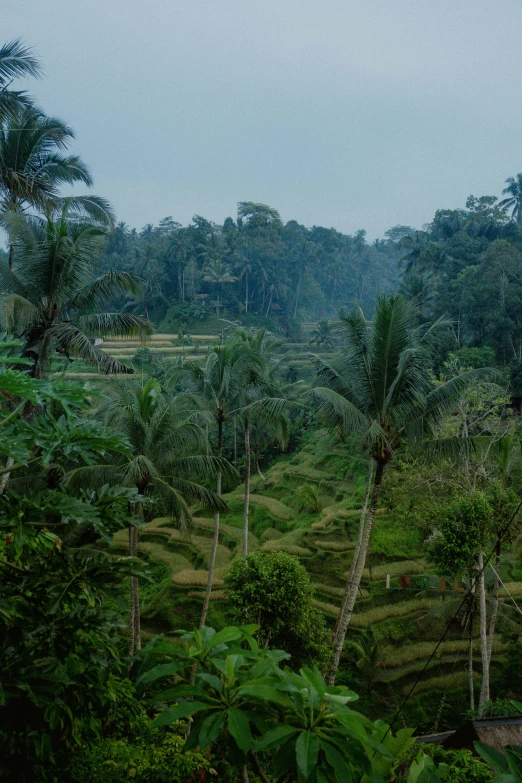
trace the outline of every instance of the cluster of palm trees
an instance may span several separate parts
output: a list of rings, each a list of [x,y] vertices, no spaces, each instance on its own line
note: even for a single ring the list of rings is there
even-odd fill
[[[113,226],[114,214],[110,204],[102,197],[91,195],[64,197],[61,193],[61,186],[80,182],[89,187],[93,184],[88,168],[78,155],[66,154],[74,136],[72,129],[61,120],[47,115],[35,105],[26,93],[10,89],[12,80],[24,76],[39,76],[41,72],[39,61],[20,41],[13,41],[0,48],[0,227],[7,233],[9,246],[8,260],[0,260],[0,327],[25,339],[25,352],[33,361],[33,373],[39,377],[56,354],[71,358],[80,356],[107,373],[128,371],[124,365],[103,353],[93,345],[92,337],[108,335],[145,335],[151,331],[151,324],[141,316],[106,312],[107,306],[116,295],[140,293],[141,281],[130,273],[115,271],[96,275],[96,261],[102,251],[106,235]]]

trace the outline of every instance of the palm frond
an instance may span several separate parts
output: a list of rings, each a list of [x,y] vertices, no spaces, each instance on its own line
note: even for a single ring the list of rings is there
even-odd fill
[[[96,313],[87,315],[79,316],[77,322],[81,330],[97,336],[126,337],[137,337],[143,339],[150,335],[154,328],[151,322],[145,318],[127,313]]]
[[[134,373],[133,369],[126,366],[112,357],[104,353],[94,346],[88,336],[76,325],[69,323],[59,323],[47,329],[47,333],[49,341],[55,341],[59,350],[75,357],[83,358],[98,368],[99,371],[107,374],[130,373]]]

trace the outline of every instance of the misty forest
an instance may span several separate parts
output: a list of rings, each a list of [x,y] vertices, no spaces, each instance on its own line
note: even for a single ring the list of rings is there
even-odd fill
[[[280,218],[277,206],[242,200],[221,225],[197,214],[187,226],[168,215],[156,225],[129,227],[97,191],[88,165],[76,152],[75,132],[65,121],[48,115],[18,81],[42,77],[42,63],[22,40],[0,47],[0,527],[0,779],[20,783],[202,783],[432,783],[522,781],[522,740],[498,727],[522,722],[522,173],[499,171],[497,195],[471,195],[459,209],[440,207],[425,226],[396,225],[372,242],[363,228],[352,235]],[[456,744],[463,725],[477,729],[468,744]],[[497,741],[479,732],[494,724]]]

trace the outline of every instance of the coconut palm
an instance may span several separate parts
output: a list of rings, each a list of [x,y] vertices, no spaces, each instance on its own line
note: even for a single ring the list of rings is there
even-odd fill
[[[319,386],[310,391],[319,419],[333,431],[359,435],[361,450],[370,457],[370,478],[367,485],[366,507],[362,515],[353,563],[346,587],[335,637],[330,682],[334,681],[365,564],[373,521],[385,472],[390,462],[405,442],[419,445],[427,441],[442,453],[453,454],[459,446],[458,439],[435,443],[435,429],[442,416],[452,409],[464,389],[478,378],[487,375],[488,371],[469,371],[433,389],[429,372],[431,364],[428,347],[433,328],[413,327],[414,315],[410,306],[401,294],[388,297],[378,296],[373,321],[368,322],[360,308],[340,319],[347,345],[337,368],[317,357],[312,357],[316,365]]]
[[[10,89],[13,79],[29,76],[38,77],[41,73],[40,63],[29,48],[23,45],[19,38],[3,45],[0,49],[0,121],[9,114],[15,111],[21,106],[28,105],[30,101],[26,93],[21,91],[14,91]]]
[[[74,134],[71,128],[59,119],[47,116],[34,107],[22,107],[5,121],[0,128],[0,208],[2,212],[22,208],[28,205],[41,210],[57,204],[60,196],[59,189],[60,185],[80,181],[89,186],[93,184],[91,176],[86,166],[78,156],[62,154],[74,138]]]
[[[218,317],[220,310],[220,285],[236,282],[237,278],[232,275],[231,268],[220,259],[215,258],[208,264],[204,267],[203,272],[204,273],[203,280],[211,283],[216,286],[217,292],[217,311]]]
[[[223,451],[223,426],[230,416],[236,413],[240,405],[244,388],[249,384],[253,373],[262,368],[259,357],[245,341],[230,338],[219,346],[215,346],[209,354],[204,365],[190,361],[185,362],[181,367],[174,370],[171,376],[171,384],[182,383],[195,392],[204,400],[206,409],[217,424],[217,454],[221,459]],[[204,626],[208,609],[213,582],[220,527],[220,510],[215,513],[213,543],[210,557],[207,586],[200,623],[200,627]],[[222,484],[222,475],[220,470],[217,475],[217,494],[221,496]]]
[[[111,386],[98,414],[107,425],[120,431],[130,444],[130,459],[114,464],[76,471],[70,478],[76,482],[86,482],[100,474],[102,480],[137,488],[139,493],[147,499],[147,505],[138,507],[139,517],[138,524],[151,521],[158,501],[164,513],[185,528],[191,519],[189,504],[196,503],[217,511],[225,509],[226,505],[217,494],[197,483],[194,478],[206,479],[218,471],[228,471],[228,462],[207,455],[205,434],[197,422],[198,401],[191,395],[183,394],[171,395],[164,392],[156,379],[150,379],[144,382],[129,379]],[[140,626],[138,581],[133,578],[131,582],[131,616],[129,628],[129,649],[131,656],[140,646]],[[129,528],[130,555],[137,556],[138,527],[134,525]]]
[[[512,218],[516,221],[518,225],[522,225],[522,173],[518,173],[516,178],[510,177],[504,181],[508,186],[502,190],[502,195],[507,195],[506,198],[499,202],[498,207],[512,210]]]
[[[102,250],[107,228],[85,218],[78,218],[71,214],[66,203],[59,214],[45,218],[28,218],[19,213],[9,213],[4,217],[3,224],[15,249],[13,269],[0,260],[0,320],[7,331],[25,339],[25,355],[34,360],[33,375],[40,376],[48,369],[52,353],[85,359],[106,373],[129,372],[128,368],[93,345],[92,338],[96,336],[144,336],[152,330],[150,322],[139,316],[103,311],[113,296],[129,292],[138,295],[142,282],[133,275],[123,271],[110,271],[100,276],[95,275],[95,261]]]
[[[331,324],[328,320],[324,319],[318,322],[317,328],[312,330],[310,344],[320,345],[326,347],[331,347],[334,345],[333,328]]]
[[[239,407],[237,411],[243,423],[245,450],[245,481],[242,554],[246,557],[248,550],[250,487],[252,460],[252,450],[251,446],[252,436],[261,428],[266,443],[267,437],[266,427],[271,428],[272,441],[277,439],[284,447],[288,441],[287,420],[280,406],[285,400],[277,386],[274,374],[280,361],[274,353],[281,344],[262,329],[254,332],[240,330],[232,337],[246,346],[253,359],[248,373],[245,374],[244,381],[238,397]],[[259,473],[259,465],[256,458]]]

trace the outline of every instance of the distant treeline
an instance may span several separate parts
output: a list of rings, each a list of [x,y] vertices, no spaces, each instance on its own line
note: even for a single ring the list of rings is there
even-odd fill
[[[341,308],[350,308],[356,299],[367,309],[372,309],[376,291],[389,291],[396,287],[398,248],[393,238],[368,244],[363,230],[350,237],[332,228],[307,228],[294,220],[283,224],[275,208],[251,202],[240,202],[236,220],[228,217],[221,226],[196,215],[188,226],[183,226],[168,216],[156,226],[147,225],[139,232],[130,229],[123,223],[118,224],[109,236],[106,254],[103,260],[104,267],[131,270],[147,281],[144,299],[137,307],[141,310],[145,304],[147,314],[159,325],[166,317],[169,326],[213,313],[233,318],[243,314],[277,318],[283,321],[312,320],[336,316]]]

